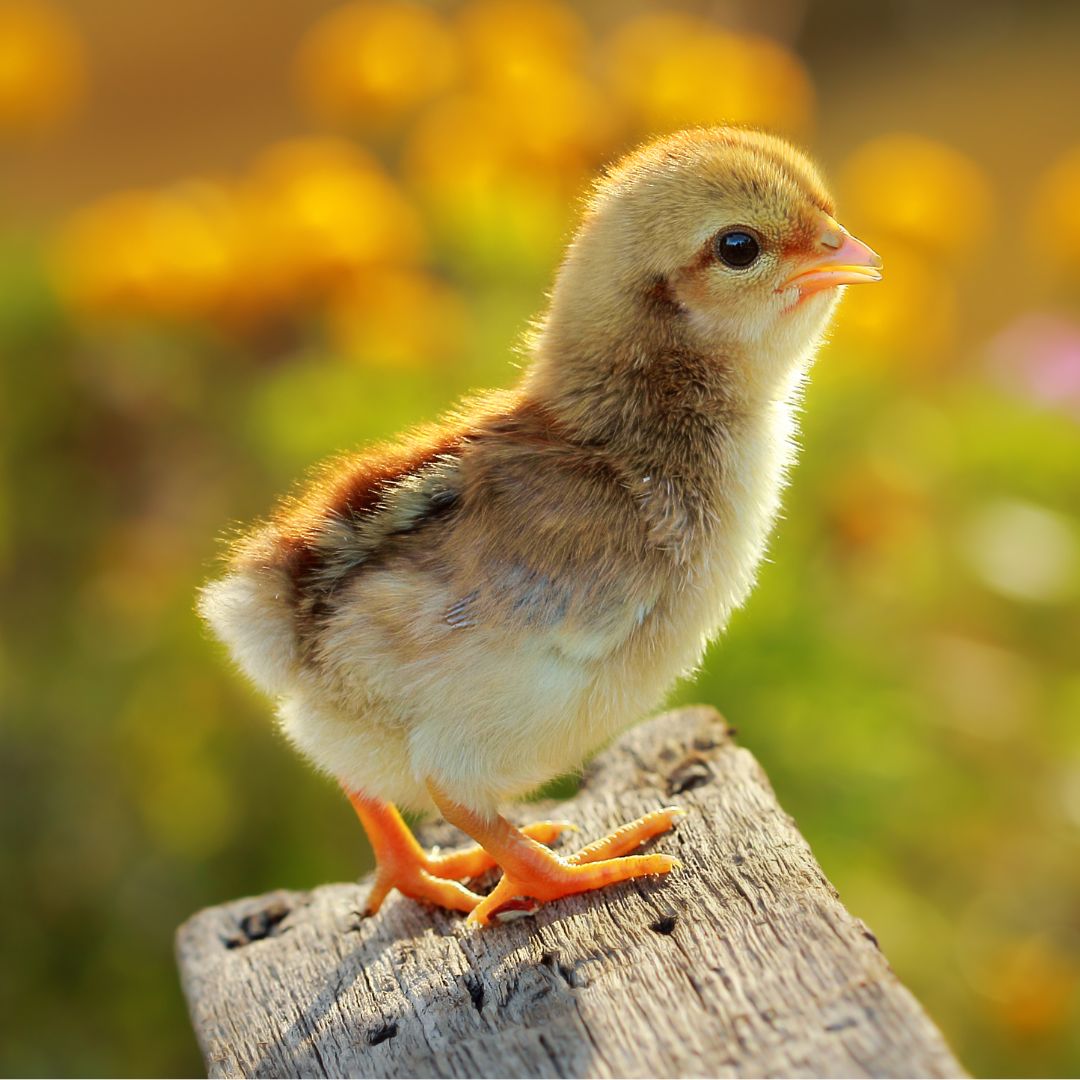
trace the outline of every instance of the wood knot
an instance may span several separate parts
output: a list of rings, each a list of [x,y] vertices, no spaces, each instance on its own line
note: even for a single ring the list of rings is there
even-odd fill
[[[547,951],[540,957],[540,964],[556,975],[571,989],[580,989],[588,985],[590,980],[583,970],[587,961],[579,960],[570,965],[563,963],[559,954],[554,951]]]
[[[367,1036],[367,1042],[369,1046],[375,1046],[394,1037],[398,1034],[398,1026],[396,1022],[390,1022],[384,1024],[370,1032]]]
[[[693,756],[687,759],[668,776],[667,785],[667,791],[669,795],[677,795],[709,783],[713,778],[714,774],[708,764],[701,757]]]
[[[237,933],[223,940],[226,949],[239,948],[275,936],[283,932],[279,928],[291,911],[291,907],[283,900],[279,899],[271,902],[260,910],[248,914],[240,919]]]

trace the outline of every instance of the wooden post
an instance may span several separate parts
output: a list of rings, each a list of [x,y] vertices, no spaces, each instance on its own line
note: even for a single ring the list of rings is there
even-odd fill
[[[327,885],[304,893],[282,891],[201,911],[179,929],[177,945],[182,979],[196,1033],[211,1077],[659,1077],[698,1076],[941,1077],[966,1075],[930,1020],[892,972],[870,930],[845,910],[751,754],[732,743],[725,721],[711,709],[696,706],[670,713],[630,732],[591,765],[580,793],[557,811],[582,827],[569,843],[579,845],[648,810],[676,802],[690,813],[654,849],[678,855],[685,867],[662,881],[637,881],[545,906],[534,916],[480,931],[467,931],[460,918],[393,895],[373,919],[357,915],[367,883]],[[457,843],[447,825],[427,829],[427,842]]]

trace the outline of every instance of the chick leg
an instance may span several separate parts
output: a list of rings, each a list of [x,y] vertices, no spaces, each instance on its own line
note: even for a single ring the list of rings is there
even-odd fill
[[[447,820],[475,838],[494,858],[505,874],[494,890],[474,907],[468,920],[471,925],[488,925],[493,915],[503,909],[522,907],[514,901],[522,897],[545,901],[590,890],[635,877],[666,873],[680,864],[670,856],[658,854],[616,856],[639,845],[644,840],[670,827],[678,811],[662,810],[636,821],[568,858],[561,858],[498,815],[488,818],[450,800],[436,785],[429,781],[428,787],[437,806]]]
[[[467,879],[481,874],[495,865],[494,857],[478,845],[444,855],[430,855],[422,849],[395,807],[356,792],[346,792],[370,840],[376,859],[376,879],[365,906],[365,914],[374,915],[390,891],[395,888],[413,899],[423,900],[455,910],[471,911],[481,898],[453,879]],[[569,825],[563,822],[543,821],[528,827],[527,834],[539,843],[550,843]]]

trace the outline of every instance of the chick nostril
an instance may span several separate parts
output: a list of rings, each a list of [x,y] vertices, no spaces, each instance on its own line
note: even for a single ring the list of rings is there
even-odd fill
[[[831,250],[838,250],[843,244],[845,237],[841,230],[838,229],[834,230],[829,230],[821,235],[820,241],[823,246]]]

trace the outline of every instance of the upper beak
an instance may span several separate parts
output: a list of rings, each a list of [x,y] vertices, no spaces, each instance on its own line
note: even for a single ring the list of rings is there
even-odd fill
[[[882,260],[873,250],[850,234],[838,223],[830,219],[821,234],[812,263],[801,267],[784,282],[784,288],[794,285],[798,287],[802,296],[844,284],[877,281],[881,279]]]

